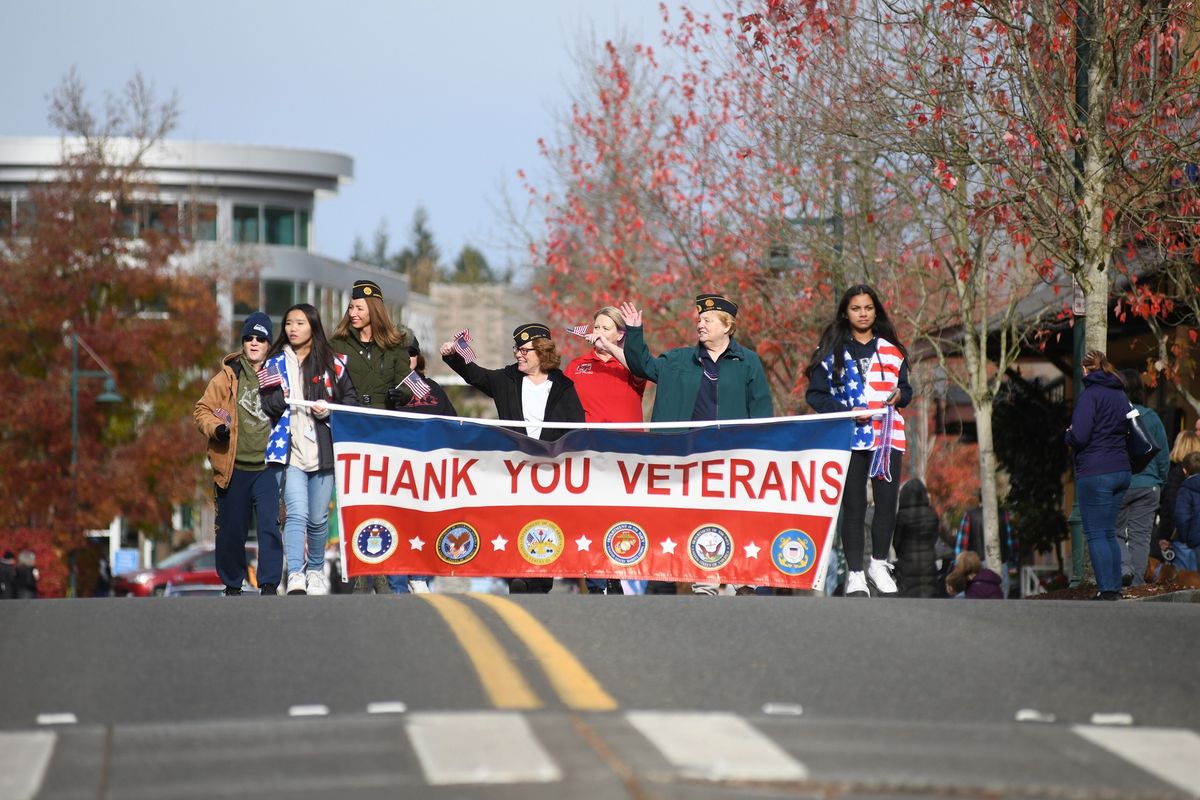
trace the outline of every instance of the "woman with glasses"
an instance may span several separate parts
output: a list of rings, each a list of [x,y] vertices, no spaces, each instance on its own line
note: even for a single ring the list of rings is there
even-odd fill
[[[805,402],[818,413],[833,413],[858,410],[875,412],[857,418],[841,506],[841,535],[847,567],[845,597],[870,597],[869,581],[880,595],[895,596],[899,592],[887,560],[895,528],[902,456],[905,449],[904,419],[896,409],[907,406],[913,394],[908,379],[907,352],[898,337],[879,296],[872,287],[861,284],[850,287],[840,298],[834,320],[827,325],[805,371],[809,381]],[[868,565],[864,565],[867,482],[871,482],[875,508],[872,523],[872,556]]]
[[[546,326],[537,322],[518,326],[513,332],[515,363],[500,369],[486,369],[475,363],[468,363],[455,349],[453,341],[444,343],[439,350],[444,362],[467,382],[493,399],[499,418],[523,423],[523,427],[514,427],[516,431],[544,441],[555,441],[566,433],[566,429],[541,427],[543,422],[585,422],[585,414],[573,383],[560,369],[561,358]],[[549,592],[552,584],[550,577],[509,580],[510,592]]]
[[[223,358],[221,370],[210,380],[203,396],[194,407],[193,418],[198,430],[208,438],[208,458],[213,470],[216,519],[215,566],[228,595],[239,595],[248,576],[245,547],[252,509],[256,511],[259,552],[257,581],[262,595],[275,595],[281,578],[283,551],[278,524],[278,483],[276,473],[268,471],[265,456],[272,425],[261,403],[257,373],[265,360],[272,334],[272,321],[264,312],[256,311],[247,317],[242,327],[242,349]]]

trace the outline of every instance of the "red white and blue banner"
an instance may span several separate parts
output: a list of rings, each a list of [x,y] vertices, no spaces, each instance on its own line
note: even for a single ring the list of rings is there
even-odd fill
[[[692,423],[688,430],[617,430],[612,426],[591,426],[569,431],[558,442],[545,442],[484,422],[333,406],[335,489],[342,533],[342,561],[345,575],[390,574],[619,578],[821,589],[844,483],[854,422],[843,415],[797,417],[741,423]]]

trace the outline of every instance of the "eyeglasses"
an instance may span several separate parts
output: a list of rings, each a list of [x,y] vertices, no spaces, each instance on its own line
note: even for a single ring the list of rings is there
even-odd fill
[[[243,338],[243,342],[254,341],[259,343],[268,344],[269,340],[268,338],[256,335],[250,335]]]
[[[514,355],[519,355],[523,354],[527,355],[530,353],[535,352],[535,348],[531,346],[530,347],[514,348],[513,351]]]

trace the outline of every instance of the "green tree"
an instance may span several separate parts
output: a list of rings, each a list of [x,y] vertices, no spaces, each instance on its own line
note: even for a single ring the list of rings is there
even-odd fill
[[[353,261],[361,263],[370,264],[383,268],[392,268],[387,251],[388,251],[390,238],[386,218],[381,218],[373,237],[372,247],[368,249],[360,236],[356,236],[351,257]]]
[[[483,253],[472,245],[464,245],[454,263],[453,268],[446,277],[449,282],[460,284],[472,284],[493,283],[497,282],[497,278]]]

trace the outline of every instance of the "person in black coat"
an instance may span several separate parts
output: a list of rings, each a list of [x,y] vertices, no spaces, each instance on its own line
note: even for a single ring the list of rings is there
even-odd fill
[[[511,429],[544,441],[555,441],[565,434],[565,429],[540,427],[542,422],[585,422],[584,412],[573,383],[559,368],[561,360],[547,326],[536,323],[519,326],[513,333],[516,362],[500,369],[486,369],[474,363],[468,363],[454,350],[454,341],[443,344],[440,350],[444,362],[467,382],[493,399],[500,419],[524,422],[525,426]]]
[[[543,422],[585,422],[584,411],[572,381],[559,369],[561,358],[546,326],[538,322],[518,326],[513,333],[516,362],[501,369],[486,369],[472,362],[468,363],[456,349],[453,341],[444,343],[439,350],[444,362],[467,382],[493,399],[499,419],[523,422],[524,426],[511,429],[543,441],[555,441],[566,433],[566,429],[541,427]],[[551,578],[515,578],[509,580],[510,593],[549,592],[553,582]]]
[[[15,599],[17,595],[16,590],[16,575],[15,556],[11,550],[4,551],[3,558],[0,558],[0,599]]]
[[[929,496],[923,481],[914,478],[904,484],[899,493],[899,506],[895,528],[894,545],[898,559],[896,574],[900,595],[906,597],[921,597],[928,598],[936,596],[937,572],[935,549],[935,541],[939,533],[940,521],[935,510],[931,506]]]

